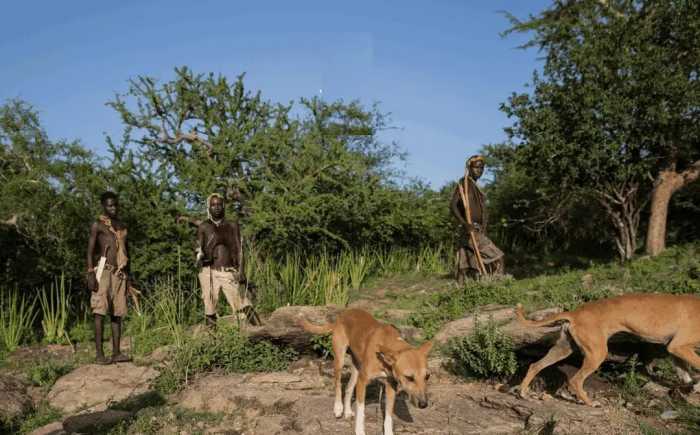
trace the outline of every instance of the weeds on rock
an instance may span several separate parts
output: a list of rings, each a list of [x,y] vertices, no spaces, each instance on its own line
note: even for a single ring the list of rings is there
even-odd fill
[[[60,377],[68,373],[74,369],[74,365],[70,363],[64,363],[48,360],[31,366],[27,370],[27,377],[34,385],[39,386],[48,391]]]
[[[225,373],[262,372],[284,370],[297,355],[295,351],[289,348],[281,348],[267,341],[251,341],[239,331],[236,327],[227,325],[219,325],[217,332],[201,337],[186,337],[182,345],[176,348],[168,366],[163,370],[155,383],[160,392],[168,394],[176,391],[189,382],[198,374],[214,370],[220,370]]]

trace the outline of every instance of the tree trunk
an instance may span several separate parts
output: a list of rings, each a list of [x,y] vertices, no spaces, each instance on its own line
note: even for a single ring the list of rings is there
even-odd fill
[[[647,201],[639,201],[639,183],[624,181],[616,185],[607,185],[604,189],[596,190],[597,201],[603,206],[610,221],[614,229],[614,238],[617,251],[621,262],[623,262],[631,259],[636,251],[637,247],[637,234],[640,218],[640,213]]]
[[[700,175],[700,161],[697,161],[689,168],[682,172],[676,172],[673,168],[660,171],[654,183],[654,187],[651,197],[651,212],[646,239],[645,249],[647,254],[651,256],[655,256],[661,253],[665,248],[667,219],[670,200],[674,193],[697,179]]]
[[[648,226],[645,248],[648,255],[655,256],[659,254],[665,249],[666,227],[669,203],[672,196],[681,186],[682,180],[679,174],[674,171],[661,171],[655,181],[655,185],[651,197],[651,214]]]

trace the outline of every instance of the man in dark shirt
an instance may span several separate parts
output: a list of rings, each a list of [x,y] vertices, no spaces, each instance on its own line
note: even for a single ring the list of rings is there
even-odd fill
[[[503,252],[486,236],[487,216],[485,205],[486,200],[485,195],[475,182],[484,174],[484,161],[483,157],[476,155],[469,158],[466,163],[468,175],[466,180],[461,178],[452,195],[451,206],[452,213],[466,230],[466,234],[463,233],[458,242],[457,261],[457,281],[462,284],[466,276],[481,276],[481,264],[482,262],[487,275],[502,274],[504,271]],[[460,185],[468,201],[471,222],[467,222],[467,214],[460,190]],[[477,256],[476,250],[481,256],[481,262]],[[470,237],[473,232],[474,238]],[[473,245],[476,240],[476,247]]]
[[[197,263],[201,267],[199,278],[204,302],[206,319],[209,326],[214,326],[216,322],[216,310],[220,290],[223,292],[234,313],[242,319],[251,319],[252,305],[247,296],[246,292],[240,293],[240,285],[246,284],[239,224],[225,220],[224,198],[218,194],[212,194],[207,199],[207,206],[208,218],[198,226],[197,238],[198,244]]]

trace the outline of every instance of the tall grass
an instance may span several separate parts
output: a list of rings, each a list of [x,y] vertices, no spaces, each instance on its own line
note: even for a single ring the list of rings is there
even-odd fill
[[[351,290],[359,290],[362,285],[366,280],[373,269],[375,263],[374,258],[367,248],[357,251],[343,251],[340,256],[339,261],[339,268],[342,274],[347,277]]]
[[[66,292],[66,284],[63,272],[50,286],[48,290],[44,286],[39,293],[39,298],[42,314],[42,319],[41,323],[44,335],[44,340],[49,343],[59,343],[68,338],[67,329],[70,305],[70,286]]]
[[[333,254],[323,251],[315,255],[305,256],[298,252],[290,253],[280,259],[265,257],[255,249],[250,249],[247,254],[246,275],[257,285],[257,306],[264,311],[271,311],[280,306],[289,305],[313,305],[334,304],[343,306],[349,301],[350,291],[357,291],[372,277],[382,277],[405,273],[434,274],[443,274],[450,270],[450,250],[443,246],[436,246],[414,250],[406,248],[399,248],[383,251],[366,248],[355,251],[344,251],[338,254]]]
[[[31,335],[32,327],[37,316],[36,305],[36,297],[31,300],[23,295],[21,297],[17,289],[12,290],[0,289],[0,339],[5,349],[10,352],[14,351],[19,345]]]

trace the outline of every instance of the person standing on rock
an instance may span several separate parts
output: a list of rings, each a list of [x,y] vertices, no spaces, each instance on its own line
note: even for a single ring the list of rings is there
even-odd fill
[[[475,154],[467,160],[465,167],[465,177],[460,179],[453,193],[450,206],[452,213],[465,229],[458,241],[456,264],[456,275],[458,282],[462,284],[467,276],[476,277],[487,275],[499,275],[504,273],[503,252],[486,236],[487,216],[485,205],[486,201],[485,195],[476,183],[483,174],[485,165],[483,157]]]
[[[240,288],[247,288],[247,283],[245,275],[240,229],[238,223],[225,220],[224,198],[220,195],[216,193],[209,195],[206,203],[208,219],[198,225],[197,238],[197,265],[201,268],[198,275],[203,297],[207,325],[213,328],[216,324],[218,299],[221,290],[224,294],[235,315],[254,324],[258,325],[259,321],[245,290],[241,295]]]
[[[127,292],[129,288],[129,264],[126,226],[118,217],[118,198],[116,194],[108,191],[102,194],[100,198],[103,211],[98,220],[91,225],[87,253],[87,279],[88,289],[92,292],[90,302],[95,322],[96,363],[105,364],[130,361],[132,358],[120,352],[120,343],[122,320],[127,314]],[[103,352],[102,338],[103,332],[103,321],[106,316],[110,316],[112,332],[112,354],[111,359],[107,359]]]

